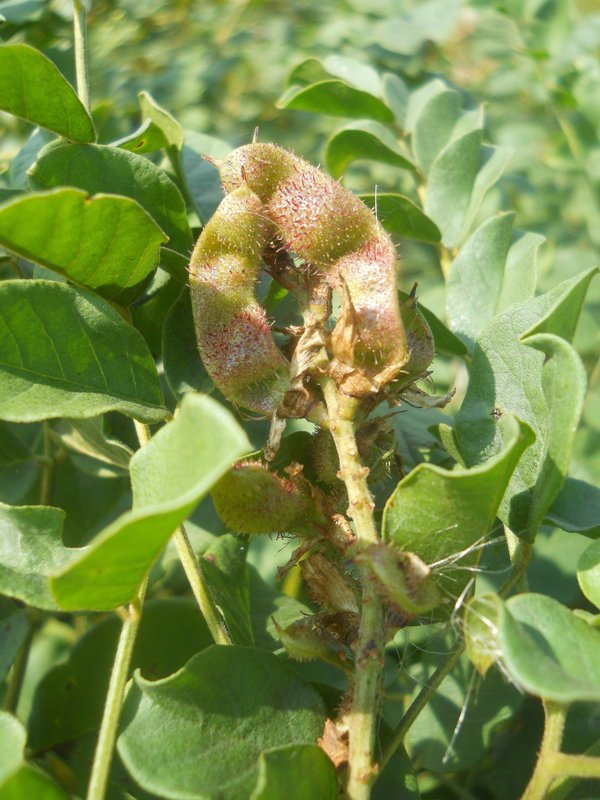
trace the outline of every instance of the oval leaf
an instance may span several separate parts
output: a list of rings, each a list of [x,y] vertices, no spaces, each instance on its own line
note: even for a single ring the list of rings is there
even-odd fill
[[[58,272],[74,282],[88,287],[108,298],[125,305],[141,294],[149,273],[158,266],[160,244],[166,242],[167,238],[153,220],[136,202],[124,197],[105,195],[88,196],[82,191],[69,188],[24,196],[0,207],[0,244],[20,256]]]
[[[63,76],[53,62],[37,50],[25,44],[0,46],[0,108],[29,122],[55,132],[73,141],[86,143],[95,141],[96,136],[92,120],[73,88]]]
[[[82,550],[68,568],[54,577],[51,582],[52,591],[61,606],[68,609],[108,610],[128,602],[177,527],[182,523],[212,486],[229,468],[234,460],[251,449],[246,435],[229,412],[209,397],[189,394],[183,398],[180,412],[174,421],[165,426],[135,454],[130,463],[134,508],[124,514],[95,538],[90,546]]]
[[[74,144],[55,146],[40,157],[29,172],[33,184],[39,188],[50,188],[72,186],[79,188],[90,194],[107,193],[127,196],[137,201],[169,237],[170,248],[188,254],[193,243],[183,198],[177,187],[163,170],[142,156],[116,147],[101,145],[84,145]]]
[[[250,648],[212,646],[196,656],[179,672],[163,680],[150,683],[137,675],[123,708],[123,731],[118,741],[119,752],[127,769],[143,788],[162,797],[192,800],[237,800],[250,794],[256,782],[259,756],[266,749],[289,744],[313,744],[322,731],[325,716],[322,700],[316,691],[270,653]]]
[[[441,234],[435,223],[426,216],[421,209],[408,198],[400,194],[392,193],[360,194],[361,200],[369,207],[375,209],[379,221],[388,232],[398,234],[406,238],[436,244],[440,242]]]
[[[375,122],[367,121],[361,121],[347,126],[333,135],[327,143],[325,150],[325,164],[328,171],[336,178],[341,177],[351,163],[357,160],[370,160],[379,162],[404,169],[414,170],[414,166],[408,157],[399,146],[395,138],[387,128]]]
[[[546,595],[528,593],[514,596],[501,608],[498,630],[498,644],[503,664],[509,674],[517,684],[530,693],[559,703],[586,702],[600,702],[600,632],[581,620],[562,604]]]
[[[349,118],[362,118],[371,119],[382,122],[394,122],[394,114],[382,100],[370,93],[354,88],[344,81],[335,80],[324,80],[308,86],[291,86],[284,94],[277,103],[277,108],[284,108]]]
[[[8,421],[26,422],[58,417],[91,417],[110,410],[117,410],[146,422],[156,422],[164,419],[165,413],[156,367],[141,335],[112,308],[98,297],[55,281],[14,280],[2,282],[0,289],[0,417]]]

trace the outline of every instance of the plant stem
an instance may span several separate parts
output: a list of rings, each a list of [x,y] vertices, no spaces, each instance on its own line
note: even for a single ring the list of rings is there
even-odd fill
[[[541,747],[534,772],[521,800],[543,800],[551,784],[556,777],[555,768],[561,745],[566,717],[567,706],[547,700],[543,701],[545,714],[545,724]]]
[[[216,644],[229,645],[233,643],[224,621],[211,596],[209,588],[205,580],[200,563],[192,547],[183,524],[173,533],[173,539],[177,552],[190,586],[211,634]],[[140,445],[144,445],[150,440],[151,436],[148,426],[134,420],[135,427]]]
[[[141,618],[147,580],[145,578],[137,592],[136,596],[128,608],[119,639],[105,703],[104,710],[95,753],[86,800],[104,800],[115,744],[119,719],[131,663],[132,654]]]
[[[90,112],[90,98],[89,77],[87,59],[87,21],[84,0],[73,0],[73,18],[75,65],[76,71],[77,93],[82,103],[88,112]]]
[[[356,670],[353,702],[348,716],[349,738],[349,775],[346,794],[352,800],[367,800],[370,795],[370,786],[377,772],[374,758],[377,716],[381,699],[381,677],[384,655],[383,608],[374,584],[364,569],[362,579],[362,610],[358,639],[355,650]],[[354,417],[357,409],[356,402],[339,394],[334,380],[324,375],[320,380],[329,415],[329,427],[337,449],[340,465],[340,475],[345,484],[349,500],[349,513],[354,523],[357,540],[356,549],[380,541],[373,516],[374,506],[367,483],[368,470],[361,463],[356,442]]]
[[[183,525],[177,529],[173,536],[178,555],[193,593],[202,613],[215,643],[223,645],[231,645],[233,642],[226,625],[211,596],[202,571],[201,565],[192,547]]]
[[[14,662],[11,671],[4,700],[4,710],[15,715],[17,709],[20,693],[26,670],[29,654],[34,632],[34,626],[32,625],[23,644],[20,649]]]
[[[40,494],[40,505],[45,506],[51,504],[52,484],[54,468],[54,462],[52,458],[50,424],[48,420],[44,420],[42,424],[43,426],[43,449],[44,459],[42,463],[41,473]]]
[[[384,753],[381,765],[383,769],[396,750],[403,742],[404,738],[419,715],[435,693],[442,682],[458,661],[465,649],[464,641],[460,638],[449,652],[444,660],[433,673],[424,687],[420,691],[404,714],[400,722],[394,731]]]

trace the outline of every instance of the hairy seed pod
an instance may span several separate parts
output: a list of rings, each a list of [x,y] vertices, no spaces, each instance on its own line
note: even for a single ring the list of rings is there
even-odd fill
[[[278,407],[289,385],[289,365],[276,346],[264,311],[255,298],[255,285],[260,271],[261,253],[271,232],[260,199],[248,187],[242,186],[224,199],[200,236],[193,252],[190,265],[190,289],[198,347],[207,372],[224,396],[247,409],[262,413],[270,413]]]
[[[314,503],[309,482],[298,473],[292,478],[282,477],[270,470],[259,461],[243,461],[238,463],[216,483],[212,490],[212,496],[217,512],[225,524],[240,533],[249,534],[267,534],[273,532],[288,533],[303,537],[318,536],[327,523]]]
[[[284,247],[306,260],[316,269],[327,273],[331,284],[341,287],[344,301],[343,310],[332,336],[332,352],[343,365],[361,370],[368,379],[379,375],[383,385],[391,381],[407,361],[407,344],[397,296],[394,245],[373,214],[356,196],[314,166],[275,145],[254,143],[234,150],[219,166],[225,191],[233,191],[246,183],[260,197]],[[368,393],[369,380],[356,385],[356,391]]]

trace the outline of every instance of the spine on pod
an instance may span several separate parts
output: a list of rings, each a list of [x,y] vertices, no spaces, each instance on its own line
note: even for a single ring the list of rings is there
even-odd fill
[[[198,347],[207,372],[224,396],[246,409],[265,414],[276,410],[289,386],[289,364],[276,346],[264,311],[255,298],[255,285],[260,271],[261,253],[272,232],[259,197],[247,186],[240,186],[224,199],[198,239],[190,263],[190,288]]]
[[[311,264],[313,268],[326,273],[332,285],[341,287],[344,306],[332,336],[332,348],[335,359],[347,368],[361,371],[361,380],[345,381],[350,392],[368,393],[392,381],[410,358],[397,295],[395,246],[373,214],[356,196],[314,166],[275,145],[255,143],[234,150],[219,166],[225,191],[234,191],[245,182],[259,196],[283,246]]]

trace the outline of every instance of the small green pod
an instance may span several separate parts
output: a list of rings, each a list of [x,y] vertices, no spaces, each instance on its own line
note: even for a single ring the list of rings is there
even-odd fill
[[[242,186],[224,199],[198,239],[190,263],[190,290],[198,348],[206,369],[216,386],[228,399],[249,410],[267,414],[276,410],[289,386],[289,363],[276,347],[265,313],[255,298],[255,287],[260,271],[261,253],[271,232],[261,201],[248,187]]]
[[[238,463],[216,483],[212,490],[213,501],[217,512],[225,524],[240,533],[249,534],[267,534],[273,532],[289,533],[302,537],[311,537],[320,534],[326,525],[326,520],[320,516],[311,495],[310,484],[300,475],[296,475],[291,479],[272,472],[260,462],[247,461]]]

